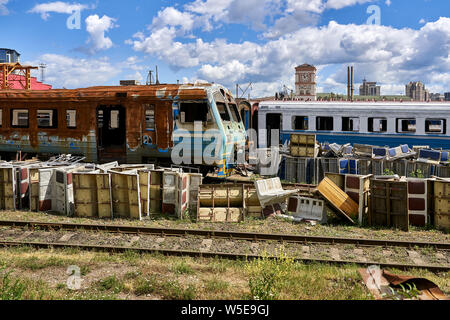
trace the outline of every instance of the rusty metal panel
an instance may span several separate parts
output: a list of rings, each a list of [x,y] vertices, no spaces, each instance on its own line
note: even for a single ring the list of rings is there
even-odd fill
[[[357,218],[358,220],[359,210],[358,204],[353,201],[347,194],[328,178],[325,178],[319,185],[317,189],[322,196],[340,213],[353,223]]]
[[[37,168],[31,168],[30,171],[30,194],[29,192],[30,210],[34,212],[40,211],[39,210],[39,169]]]
[[[140,198],[141,196],[141,215],[144,216],[148,216],[150,211],[150,200],[149,202],[150,194],[150,180],[151,172],[149,171],[142,170],[138,170],[139,180],[140,189],[141,193]]]
[[[113,217],[140,219],[142,218],[141,213],[140,191],[139,184],[139,177],[137,173],[121,173],[111,172],[111,179],[113,207]]]
[[[17,183],[16,179],[15,168],[11,167],[0,167],[0,209],[5,210],[16,210],[16,193]]]
[[[435,217],[434,221],[437,228],[443,229],[450,230],[450,182],[446,181],[434,181],[434,201]]]
[[[149,201],[150,205],[150,214],[160,213],[162,212],[163,186],[163,170],[150,170],[150,197]]]
[[[392,226],[405,231],[409,230],[408,198],[407,182],[386,181],[378,180],[371,180],[371,208],[369,218],[369,225],[379,225],[391,227]]]
[[[110,175],[105,173],[74,173],[73,176],[74,196],[75,208],[74,216],[79,217],[108,218],[112,218],[112,205],[110,181]]]
[[[222,185],[200,185],[197,215],[197,221],[226,222],[241,222],[244,218],[244,185],[227,184]]]

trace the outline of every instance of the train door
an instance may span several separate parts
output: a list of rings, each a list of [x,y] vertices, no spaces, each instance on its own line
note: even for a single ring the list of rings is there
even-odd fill
[[[281,127],[282,115],[280,114],[267,114],[266,118],[267,138],[267,146],[270,147],[272,146],[277,147],[281,144]],[[278,130],[276,131],[272,133],[272,130]],[[274,143],[271,139],[275,139]],[[279,140],[277,145],[276,140]],[[275,135],[275,133],[278,137],[278,139]]]
[[[126,161],[126,115],[125,108],[119,105],[113,105],[111,106],[99,106],[97,109],[97,125],[98,147],[98,159],[101,161],[109,161],[111,160]]]

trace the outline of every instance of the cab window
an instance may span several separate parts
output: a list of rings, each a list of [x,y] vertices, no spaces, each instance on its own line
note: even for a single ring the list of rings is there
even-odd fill
[[[228,109],[225,103],[221,102],[217,102],[217,107],[222,120],[225,121],[230,121],[231,119],[229,114]]]
[[[188,102],[180,104],[180,109],[181,123],[208,122],[208,106],[207,102]]]
[[[236,105],[237,104],[231,103],[229,105],[232,117],[234,122],[241,122],[241,118]]]

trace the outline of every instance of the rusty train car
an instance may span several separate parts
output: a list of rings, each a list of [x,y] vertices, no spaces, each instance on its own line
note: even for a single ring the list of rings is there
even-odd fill
[[[235,153],[244,151],[246,134],[237,105],[229,90],[218,84],[164,84],[147,86],[127,86],[93,87],[80,89],[39,91],[19,90],[8,90],[0,91],[0,156],[4,159],[14,158],[18,152],[42,157],[61,154],[84,155],[87,162],[101,163],[116,160],[123,163],[166,162],[171,164],[171,156],[174,146],[178,143],[173,133],[181,130],[191,133],[192,154],[199,151],[199,144],[193,143],[195,137],[209,130],[216,132],[221,138],[220,150],[216,150],[217,158],[213,167],[219,167],[219,175],[228,175],[233,167],[229,160]],[[208,145],[208,139],[201,139],[200,145],[202,153]]]

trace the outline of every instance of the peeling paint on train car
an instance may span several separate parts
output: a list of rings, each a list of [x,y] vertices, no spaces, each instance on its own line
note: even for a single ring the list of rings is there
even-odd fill
[[[203,84],[198,85],[186,84],[180,85],[164,84],[149,86],[106,87],[94,87],[81,89],[40,91],[10,90],[0,91],[0,106],[3,116],[2,126],[0,128],[0,152],[14,153],[18,151],[29,153],[43,153],[56,154],[65,153],[85,155],[86,161],[93,162],[111,160],[107,157],[121,157],[129,163],[139,163],[145,158],[166,158],[170,157],[174,142],[172,138],[174,129],[182,125],[176,123],[180,104],[185,101],[207,101],[211,108],[216,109],[213,94],[220,91],[231,98],[229,91],[219,85]],[[238,144],[240,149],[245,146],[245,132],[242,124],[231,123],[223,127],[219,114],[214,111],[214,118],[225,142],[225,147],[219,152],[226,161],[226,155],[230,156]],[[124,110],[123,115],[120,110],[115,113],[116,124],[123,120],[123,147],[108,150],[102,143],[100,121],[112,120],[112,111],[120,108]],[[38,110],[57,110],[57,128],[38,128]],[[12,125],[12,110],[23,110],[28,110],[28,125],[21,128]],[[153,105],[155,128],[147,131],[146,122],[145,105]],[[76,112],[76,127],[69,127],[67,118],[69,110]],[[117,131],[105,126],[106,136]],[[108,136],[113,145],[115,137]],[[117,119],[124,116],[125,120]]]

